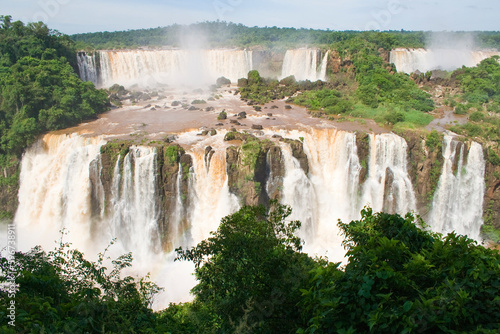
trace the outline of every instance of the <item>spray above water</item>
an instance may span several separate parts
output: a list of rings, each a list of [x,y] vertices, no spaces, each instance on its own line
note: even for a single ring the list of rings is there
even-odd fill
[[[390,51],[390,62],[395,64],[396,68],[399,72],[404,72],[409,74],[417,71],[424,72],[435,70],[453,71],[464,66],[471,67],[475,66],[480,62],[485,59],[495,55],[500,55],[500,52],[496,50],[483,50],[479,48],[476,42],[475,37],[472,33],[435,32],[428,35],[425,49],[405,49],[401,48]]]

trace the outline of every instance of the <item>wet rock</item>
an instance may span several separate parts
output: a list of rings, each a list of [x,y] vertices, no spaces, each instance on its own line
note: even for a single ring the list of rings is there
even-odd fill
[[[253,124],[251,128],[257,130],[262,130],[263,128],[263,126],[258,124]]]
[[[292,155],[298,160],[301,167],[307,175],[309,171],[308,159],[307,156],[304,151],[303,145],[302,141],[285,138],[285,139],[281,140],[291,146],[292,151]]]
[[[223,120],[227,119],[227,113],[224,111],[223,111],[220,113],[219,114],[217,118],[219,120]]]
[[[238,117],[242,118],[246,118],[247,114],[246,112],[240,112],[239,114],[238,112]]]

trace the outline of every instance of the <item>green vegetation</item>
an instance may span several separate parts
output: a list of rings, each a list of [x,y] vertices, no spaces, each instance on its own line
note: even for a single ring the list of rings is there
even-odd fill
[[[322,90],[308,91],[301,94],[297,97],[289,100],[292,102],[306,107],[312,111],[323,111],[327,114],[343,114],[353,110],[353,106],[352,102],[348,99],[342,98],[342,94],[338,91],[331,89],[320,89]]]
[[[174,165],[178,160],[180,155],[183,150],[181,146],[175,145],[170,145],[164,149],[164,152],[165,162],[168,162],[170,165]]]
[[[455,73],[463,93],[462,99],[464,103],[458,104],[455,108],[455,113],[460,114],[465,114],[469,113],[469,122],[465,124],[453,126],[449,129],[457,133],[473,137],[480,137],[490,141],[500,143],[500,84],[500,64],[498,55],[484,60],[475,67],[458,69]]]
[[[234,214],[223,219],[218,229],[211,238],[200,243],[194,248],[187,250],[177,249],[179,258],[195,262],[196,276],[199,282],[193,291],[197,297],[193,304],[199,308],[205,306],[212,315],[210,318],[216,320],[205,325],[205,332],[233,333],[238,328],[239,332],[266,333],[292,333],[296,330],[297,322],[289,320],[300,318],[299,310],[296,306],[301,297],[299,288],[307,283],[307,272],[312,268],[313,260],[298,252],[301,248],[301,241],[293,234],[300,226],[300,222],[285,220],[291,213],[290,209],[274,203],[270,213],[263,207],[245,207]]]
[[[4,333],[31,332],[37,333],[58,332],[155,333],[476,333],[495,333],[499,331],[500,257],[498,251],[486,249],[468,238],[451,233],[445,237],[427,231],[419,218],[409,214],[404,217],[364,209],[360,220],[338,224],[345,238],[344,244],[347,251],[347,264],[343,267],[324,258],[313,259],[301,252],[302,241],[295,235],[302,223],[288,219],[292,209],[272,201],[269,211],[262,206],[244,207],[237,212],[222,219],[218,229],[210,238],[187,250],[176,249],[178,260],[193,261],[198,282],[192,291],[195,297],[193,302],[169,306],[164,311],[154,312],[149,308],[159,287],[145,279],[121,278],[120,273],[131,264],[131,253],[112,261],[113,268],[107,271],[103,264],[104,254],[100,254],[97,262],[86,261],[82,254],[62,242],[56,250],[46,254],[38,247],[26,253],[17,253],[10,263],[4,258],[0,259],[0,283],[6,282],[10,273],[14,274],[18,289],[15,294],[16,328],[4,323],[1,328]],[[9,313],[8,306],[13,298],[8,291],[0,290],[0,313],[4,317]]]
[[[73,44],[68,38],[49,30],[43,23],[32,23],[25,26],[21,21],[11,22],[10,16],[0,16],[0,86],[0,154],[13,154],[20,155],[26,147],[32,143],[38,135],[46,131],[61,129],[75,125],[85,119],[93,118],[97,113],[107,110],[107,94],[103,91],[95,89],[92,83],[81,81],[75,72],[76,55]]]
[[[424,32],[400,31],[377,32],[371,31],[362,32],[356,31],[332,31],[324,30],[269,27],[249,27],[239,24],[218,21],[216,22],[203,22],[187,26],[177,25],[147,29],[132,30],[113,32],[103,32],[79,34],[71,36],[77,43],[80,49],[111,49],[145,47],[143,46],[158,47],[167,45],[177,47],[184,45],[183,40],[188,35],[199,35],[204,36],[204,41],[208,47],[249,47],[258,45],[268,48],[285,48],[291,46],[329,45],[334,43],[359,37],[371,42],[379,48],[390,49],[397,47],[424,47],[425,41],[429,39],[429,34]],[[481,47],[492,48],[500,48],[500,32],[476,32],[477,39]],[[449,33],[451,38],[460,37],[461,33]]]
[[[10,262],[4,257],[0,258],[0,282],[5,283],[10,273],[19,287],[14,295],[13,290],[0,292],[0,313],[3,319],[10,321],[7,316],[11,312],[6,308],[15,302],[15,328],[3,320],[1,328],[2,333],[113,333],[130,332],[130,328],[145,329],[153,327],[155,318],[150,308],[153,296],[159,291],[158,287],[146,278],[136,281],[130,276],[120,278],[122,270],[131,266],[132,257],[130,253],[113,260],[111,270],[107,270],[103,263],[106,257],[105,253],[101,254],[96,262],[87,261],[81,252],[70,248],[70,245],[61,241],[57,249],[46,253],[38,246],[25,253],[18,252]]]
[[[340,115],[357,118],[370,118],[379,123],[395,126],[399,129],[422,127],[430,123],[433,117],[427,113],[435,108],[434,103],[429,94],[419,88],[415,82],[406,74],[396,73],[394,68],[385,62],[381,56],[379,48],[383,43],[384,34],[379,32],[380,39],[374,38],[375,34],[365,34],[332,44],[329,48],[338,53],[342,59],[344,65],[340,68],[340,72],[330,76],[328,82],[319,81],[315,82],[306,81],[296,82],[294,77],[285,78],[280,81],[262,78],[256,70],[249,72],[248,79],[241,79],[238,83],[240,88],[241,98],[251,104],[263,104],[273,100],[293,96],[286,101],[307,107],[315,115]]]
[[[303,306],[308,311],[303,315],[309,319],[307,328],[301,333],[472,333],[495,333],[500,327],[496,313],[499,309],[498,296],[500,286],[497,275],[500,256],[497,251],[486,249],[468,238],[451,233],[445,237],[419,229],[415,224],[421,222],[410,214],[404,217],[382,213],[375,214],[369,209],[364,209],[361,220],[348,224],[338,223],[345,237],[349,264],[341,271],[336,265],[326,263],[312,272],[309,290],[304,292]]]
[[[427,135],[425,143],[427,147],[431,150],[440,150],[442,149],[443,139],[443,135],[439,133],[435,130],[433,130]]]

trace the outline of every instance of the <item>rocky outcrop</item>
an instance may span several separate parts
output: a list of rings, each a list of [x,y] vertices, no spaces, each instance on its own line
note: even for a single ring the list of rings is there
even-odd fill
[[[485,185],[486,187],[484,203],[484,224],[482,230],[483,237],[500,244],[500,159],[497,159],[500,154],[500,150],[492,145],[485,145],[484,156],[488,158],[486,159],[485,178]]]
[[[427,141],[427,137],[416,132],[408,132],[403,135],[408,145],[408,171],[411,178],[415,193],[417,202],[417,210],[425,220],[431,206],[434,193],[437,188],[443,165],[442,144],[442,136],[440,135],[441,141],[432,145]]]
[[[175,143],[151,143],[157,149],[157,187],[159,196],[158,201],[162,208],[158,226],[160,232],[162,248],[166,251],[173,251],[173,241],[188,229],[187,212],[190,205],[189,186],[189,173],[193,164],[191,156],[186,154],[183,148]],[[109,143],[101,147],[100,161],[95,161],[96,167],[90,167],[100,170],[100,182],[91,181],[93,190],[91,202],[93,214],[108,214],[111,206],[113,179],[118,160],[118,168],[122,168],[122,161],[129,151],[130,147],[136,143],[132,141],[118,141]],[[99,182],[102,188],[102,195],[99,194]]]
[[[0,220],[12,220],[17,210],[18,205],[18,201],[19,181],[20,163],[18,159],[13,157],[1,168],[0,181]]]
[[[307,156],[304,150],[302,141],[290,139],[285,138],[281,140],[291,146],[292,154],[299,162],[300,166],[304,171],[306,175],[309,173],[309,165]]]
[[[230,192],[236,195],[240,200],[242,205],[256,205],[261,204],[266,205],[269,199],[265,187],[268,178],[267,153],[274,144],[270,141],[261,141],[251,135],[242,136],[235,133],[235,135],[243,139],[242,145],[238,147],[234,146],[227,148],[226,155],[228,182]]]
[[[370,152],[370,139],[368,133],[356,133],[356,140],[357,152],[361,167],[359,175],[359,184],[363,184],[366,179],[368,174],[368,167]]]

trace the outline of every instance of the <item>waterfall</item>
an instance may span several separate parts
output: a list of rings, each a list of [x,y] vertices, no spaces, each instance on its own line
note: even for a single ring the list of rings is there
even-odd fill
[[[214,84],[216,79],[223,76],[235,82],[240,78],[245,77],[253,67],[252,56],[252,51],[242,50],[177,50],[137,50],[115,51],[98,51],[92,55],[88,55],[83,52],[78,53],[77,58],[81,78],[92,82],[97,85],[108,87],[116,83],[127,86],[138,84],[142,86],[151,86],[175,84],[180,85],[197,85]]]
[[[406,141],[402,138],[393,134],[387,134],[373,135],[370,135],[370,152],[368,173],[368,177],[364,184],[363,188],[362,203],[368,204],[376,211],[382,211],[403,214],[416,209],[416,200],[411,180],[408,174],[407,165],[407,146]]]
[[[158,219],[160,212],[158,201],[156,173],[156,149],[151,147],[131,146],[129,152],[123,159],[123,163],[118,160],[115,166],[113,181],[112,196],[110,200],[112,207],[109,222],[111,232],[109,237],[115,237],[119,239],[124,251],[133,251],[135,257],[140,260],[147,259],[151,252],[156,253],[160,251],[159,242]]]
[[[282,203],[291,206],[293,209],[290,219],[301,221],[302,225],[301,229],[302,233],[301,237],[308,240],[312,240],[315,235],[314,231],[315,227],[316,217],[315,203],[317,203],[316,195],[314,191],[314,187],[302,168],[299,161],[293,156],[292,151],[289,145],[281,142],[280,145],[285,164],[285,174],[283,180],[283,190]],[[305,201],[309,202],[309,205],[304,205]]]
[[[92,82],[97,85],[99,80],[98,75],[98,68],[96,56],[97,53],[88,54],[84,52],[77,52],[77,64],[79,69],[80,77],[83,81],[88,81]]]
[[[309,164],[309,172],[308,176],[301,168],[298,161],[293,157],[289,146],[285,144],[280,144],[285,162],[285,176],[283,182],[283,202],[293,206],[293,214],[292,219],[300,219],[303,224],[301,235],[305,241],[304,250],[312,254],[326,255],[332,260],[339,261],[343,259],[344,250],[341,244],[342,240],[337,225],[337,220],[349,221],[360,216],[357,208],[359,185],[359,173],[361,168],[359,162],[354,134],[334,129],[311,129],[306,132],[293,131],[282,135],[290,136],[302,140]]]
[[[238,210],[239,208],[239,202],[235,195],[229,193],[228,179],[226,171],[226,153],[222,135],[217,135],[217,142],[202,142],[196,145],[188,152],[193,157],[193,173],[191,173],[192,181],[191,179],[192,190],[190,191],[192,207],[189,213],[191,224],[191,234],[195,244],[209,237],[211,232],[216,230],[220,222],[221,218]],[[205,148],[209,143],[214,151],[215,151],[208,166],[205,157]]]
[[[54,241],[59,239],[61,229],[66,229],[73,235],[78,235],[77,239],[72,240],[76,247],[88,247],[92,243],[91,230],[91,198],[90,165],[99,156],[100,148],[105,142],[100,138],[86,138],[76,135],[56,135],[48,134],[25,152],[21,164],[19,198],[19,205],[15,218],[15,223],[18,229],[25,232],[19,234],[19,245],[21,249],[39,244],[48,249],[53,249]]]
[[[126,86],[138,85],[146,87],[167,85],[190,86],[210,85],[215,83],[216,79],[223,76],[236,83],[238,79],[246,77],[249,71],[254,69],[253,52],[248,50],[215,49],[211,50],[192,50],[171,49],[167,50],[131,50],[109,51],[97,51],[91,54],[78,51],[77,58],[80,76],[84,80],[93,82],[96,86],[109,87],[114,84],[118,84]],[[321,58],[321,51],[316,49],[293,49],[285,53],[282,69],[281,78],[294,75],[297,80],[326,81],[329,50]]]
[[[441,176],[434,197],[429,222],[431,228],[435,231],[445,233],[455,231],[459,234],[465,234],[472,238],[478,240],[480,235],[480,228],[482,224],[483,206],[485,187],[484,183],[485,165],[482,148],[478,143],[472,142],[471,146],[468,152],[467,158],[465,158],[465,146],[460,142],[456,141],[450,136],[444,136],[443,153],[444,162]]]
[[[296,49],[286,51],[283,63],[281,78],[283,78],[294,75],[296,80],[308,80],[312,81],[321,80],[326,81],[326,73],[328,57],[328,51],[320,62],[320,51],[316,49]]]
[[[390,63],[394,63],[398,72],[410,73],[418,71],[422,73],[433,70],[442,70],[451,71],[464,66],[471,67],[475,66],[481,61],[494,55],[500,55],[500,52],[492,51],[477,51],[446,49],[409,49],[399,48],[390,51]]]
[[[41,243],[45,249],[52,249],[54,240],[59,238],[59,229],[66,228],[69,232],[68,241],[91,257],[104,249],[112,238],[117,238],[112,257],[131,251],[135,259],[131,274],[144,276],[147,272],[161,285],[168,288],[155,308],[164,307],[171,301],[176,302],[189,300],[189,291],[194,285],[192,264],[173,262],[174,254],[161,252],[160,240],[166,237],[173,247],[190,247],[209,237],[211,232],[216,230],[223,217],[240,209],[239,199],[229,191],[226,155],[230,143],[224,141],[224,130],[211,137],[196,136],[196,131],[179,135],[177,141],[191,157],[192,167],[188,174],[181,163],[174,177],[178,186],[171,196],[175,196],[175,209],[171,212],[163,212],[160,174],[156,147],[131,146],[126,156],[118,156],[114,166],[107,166],[109,175],[102,176],[105,159],[101,159],[100,148],[106,142],[101,138],[88,138],[77,135],[46,135],[26,151],[22,159],[20,180],[19,205],[15,220],[19,233],[19,246],[22,251]],[[332,261],[341,261],[345,255],[337,224],[338,218],[345,222],[359,218],[362,207],[369,204],[375,211],[385,211],[403,214],[416,208],[415,195],[407,167],[407,145],[404,139],[394,134],[369,135],[369,153],[365,161],[360,160],[355,133],[329,128],[309,128],[305,130],[278,131],[282,136],[302,141],[303,153],[297,143],[271,140],[273,152],[267,155],[268,170],[266,189],[276,195],[293,208],[292,219],[300,219],[303,224],[300,235],[305,242],[304,250],[311,254],[327,255]],[[429,222],[433,230],[441,232],[455,231],[478,239],[482,218],[485,164],[481,144],[471,143],[468,153],[464,144],[445,136],[443,147],[444,165],[432,205]],[[167,216],[171,218],[167,237],[159,230],[160,218]],[[304,155],[308,164],[306,169]]]

